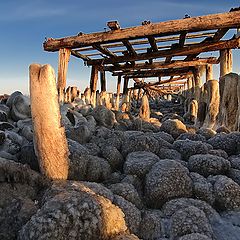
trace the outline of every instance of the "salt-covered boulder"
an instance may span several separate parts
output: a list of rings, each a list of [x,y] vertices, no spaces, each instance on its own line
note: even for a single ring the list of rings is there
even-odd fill
[[[18,95],[13,99],[11,109],[11,116],[14,121],[22,120],[31,117],[30,101],[29,97],[27,97],[23,95]]]
[[[186,127],[180,120],[176,119],[173,120],[169,119],[165,121],[161,124],[160,130],[170,134],[176,139],[178,137],[183,133],[187,133],[188,132]]]
[[[143,204],[141,199],[137,191],[133,185],[129,183],[123,182],[121,183],[117,183],[113,184],[108,187],[113,193],[118,195],[122,197],[128,201],[134,204],[137,208],[141,209],[143,208]]]
[[[144,210],[142,214],[142,219],[140,227],[139,236],[140,237],[143,239],[160,239],[161,236],[162,238],[163,232],[164,224],[162,220],[162,216],[163,216],[162,212],[160,210],[156,210],[148,209],[146,210]]]
[[[188,165],[190,171],[199,173],[200,174],[206,177],[207,177],[210,175],[217,175],[224,174],[229,170],[231,166],[229,161],[221,157],[216,156],[208,154],[203,155],[201,154],[197,154],[199,155],[194,155],[189,158]]]
[[[193,182],[193,196],[197,199],[203,200],[211,205],[213,204],[215,200],[214,198],[213,191],[213,187],[211,183],[207,181],[208,180],[201,175],[197,173],[191,171],[190,176]]]
[[[124,164],[124,173],[126,174],[135,175],[139,177],[140,178],[144,178],[146,174],[150,171],[151,167],[158,161],[160,160],[158,156],[153,153],[144,151],[140,151],[136,152],[133,152],[128,154],[126,158],[126,160]]]
[[[187,140],[179,140],[175,141],[173,145],[174,149],[181,153],[182,156],[184,160],[186,160],[193,155],[200,154],[207,154],[210,149],[211,151],[212,147],[208,145],[207,144],[200,141],[194,141],[186,139]]]
[[[101,149],[102,156],[107,160],[110,165],[113,171],[114,170],[121,170],[123,165],[124,161],[123,157],[116,147],[104,145]]]
[[[75,182],[66,182],[63,186],[59,187],[56,181],[52,186],[52,196],[47,197],[45,202],[41,208],[21,230],[19,234],[19,239],[97,239],[107,239],[127,230],[124,219],[124,213],[107,198],[95,193],[95,191],[83,183]]]
[[[171,218],[171,226],[170,235],[171,239],[176,239],[187,234],[195,233],[199,233],[209,237],[210,238],[214,237],[213,236],[213,232],[210,224],[208,219],[203,211],[193,206],[190,206],[184,209],[180,209],[173,214]]]
[[[213,137],[208,140],[208,143],[213,146],[213,149],[221,149],[225,151],[228,155],[232,155],[235,154],[237,146],[236,143],[235,139],[231,136],[233,135],[222,133],[218,133],[220,134],[217,134]]]
[[[215,176],[215,181],[213,186],[215,199],[217,207],[221,209],[228,210],[239,210],[240,208],[240,186],[235,182],[231,179],[225,176]]]
[[[70,159],[69,174],[68,179],[75,180],[84,180],[89,181],[100,182],[105,180],[108,179],[111,174],[111,168],[109,164],[105,159],[95,156],[88,155],[84,155],[82,156],[75,153],[71,154]]]
[[[95,119],[98,123],[100,125],[104,126],[108,128],[112,128],[114,124],[116,121],[114,113],[110,110],[106,108],[107,107],[100,105],[102,106],[97,106],[97,107],[93,109],[92,114]]]
[[[154,208],[159,208],[166,202],[174,198],[183,197],[190,197],[192,194],[192,181],[189,174],[188,170],[182,165],[176,161],[167,159],[165,160],[161,160],[156,163],[152,167],[150,171],[146,176],[145,183],[145,196],[149,205]]]
[[[126,224],[130,231],[130,232],[135,234],[138,235],[140,225],[141,221],[141,211],[133,204],[122,197],[117,195],[115,195],[113,202],[116,205],[122,210],[125,216],[124,217]]]

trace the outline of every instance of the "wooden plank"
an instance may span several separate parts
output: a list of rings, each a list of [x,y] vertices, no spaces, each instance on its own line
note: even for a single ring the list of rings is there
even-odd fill
[[[164,36],[178,34],[183,31],[194,32],[217,29],[222,28],[235,28],[239,27],[240,23],[240,16],[239,11],[233,11],[233,12],[214,14],[203,16],[170,21],[157,23],[152,23],[148,25],[140,26],[129,28],[121,29],[113,31],[101,32],[86,34],[57,39],[50,38],[45,41],[43,45],[45,51],[56,51],[62,48],[74,48],[88,46],[95,44],[100,44],[113,42],[117,41],[121,41],[124,39],[132,39],[143,38],[149,36]]]
[[[218,41],[228,32],[229,28],[220,28],[222,29],[218,29],[218,30],[215,34],[212,39],[213,42],[217,42]]]
[[[134,56],[138,55],[136,53],[136,52],[131,44],[128,40],[124,40],[122,41],[125,46],[130,54]]]
[[[89,61],[92,59],[90,58],[89,57],[82,54],[74,50],[71,50],[71,55],[76,56],[74,57],[80,58],[85,61]]]
[[[114,57],[118,56],[116,55],[110,51],[110,50],[105,47],[104,47],[99,44],[94,44],[93,47],[94,48],[100,52],[110,57],[116,58]]]
[[[139,54],[136,56],[119,56],[113,59],[105,59],[104,62],[106,64],[110,64],[123,62],[140,60],[144,60],[171,56],[186,56],[194,54],[198,54],[204,52],[208,52],[217,51],[223,49],[232,49],[239,48],[240,46],[240,38],[235,38],[237,39],[226,40],[218,41],[220,42],[202,43],[196,44],[181,48],[182,49],[161,50],[161,51],[149,53],[143,53]],[[87,62],[88,65],[99,64],[100,60],[91,60]]]
[[[149,36],[148,39],[149,42],[151,46],[151,48],[153,52],[157,52],[158,50],[158,46],[157,46],[155,38],[153,36]]]
[[[176,76],[181,75],[192,74],[192,68],[180,68],[176,69],[164,69],[158,70],[144,71],[130,72],[118,73],[114,73],[111,75],[116,76],[120,75],[127,76],[130,78],[140,78],[151,77],[168,76]]]
[[[168,68],[187,67],[202,65],[213,64],[218,64],[219,62],[219,60],[218,59],[214,57],[209,57],[211,58],[201,58],[196,60],[190,61],[177,60],[170,63],[165,63],[164,61],[160,62],[155,62],[151,64],[145,63],[141,63],[133,65],[128,64],[120,65],[119,67],[111,66],[105,66],[102,68],[106,71],[111,71],[132,70],[151,69],[161,69]]]
[[[179,42],[179,47],[183,47],[184,46],[187,33],[185,30],[184,33],[183,31],[180,35]]]

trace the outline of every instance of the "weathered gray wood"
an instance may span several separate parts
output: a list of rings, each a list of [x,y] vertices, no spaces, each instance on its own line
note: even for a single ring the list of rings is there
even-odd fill
[[[182,48],[173,49],[169,50],[162,50],[157,52],[145,53],[138,54],[137,56],[119,56],[113,59],[105,59],[104,62],[106,64],[118,63],[123,62],[139,60],[144,60],[158,58],[163,57],[184,56],[193,55],[197,55],[203,52],[207,52],[216,51],[223,49],[232,49],[239,48],[240,46],[240,38],[236,38],[236,39],[227,40],[223,40],[218,42],[203,42],[189,46],[186,46]],[[86,63],[89,65],[99,64],[103,61],[98,59],[96,60],[91,60]]]
[[[44,44],[44,49],[48,51],[56,51],[62,48],[74,48],[88,46],[95,44],[100,44],[117,41],[121,41],[124,39],[130,39],[143,38],[147,36],[164,36],[178,34],[183,31],[194,32],[214,29],[225,28],[234,28],[239,27],[240,23],[240,16],[239,11],[235,11],[231,12],[218,14],[213,14],[205,16],[195,17],[183,19],[157,23],[152,23],[147,25],[128,28],[105,32],[101,32],[89,34],[83,34],[75,36],[59,39],[55,39],[49,38]]]

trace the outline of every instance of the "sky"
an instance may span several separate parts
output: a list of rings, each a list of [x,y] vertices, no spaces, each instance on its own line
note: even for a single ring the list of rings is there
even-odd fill
[[[192,16],[197,16],[225,12],[229,11],[231,7],[239,7],[240,3],[239,0],[203,0],[199,1],[195,0],[123,0],[119,1],[113,0],[93,0],[89,1],[81,0],[10,0],[6,1],[0,1],[0,50],[1,54],[0,61],[0,94],[6,93],[9,94],[16,90],[19,90],[26,94],[30,93],[28,89],[29,85],[28,68],[31,63],[51,64],[57,74],[58,53],[45,52],[42,47],[45,37],[50,37],[57,38],[74,35],[80,32],[87,33],[103,31],[108,21],[113,20],[118,20],[122,28],[140,25],[142,21],[149,20],[152,22],[158,22],[183,18],[185,14]],[[67,79],[67,84],[77,86],[82,90],[89,84],[90,72],[90,67],[84,66],[83,61],[72,56],[70,60]],[[116,88],[116,79],[107,73],[107,90],[111,91]],[[239,50],[234,50],[234,62],[233,71],[239,72]],[[214,68],[216,78],[218,69]]]

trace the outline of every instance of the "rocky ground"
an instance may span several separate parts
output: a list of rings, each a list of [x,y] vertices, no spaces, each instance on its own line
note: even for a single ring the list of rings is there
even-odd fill
[[[34,153],[33,134],[29,99],[17,91],[9,97],[3,98],[0,105],[0,239],[105,239],[118,240],[123,239],[168,240],[240,240],[240,132],[231,132],[223,126],[215,131],[205,128],[197,129],[183,120],[183,108],[180,104],[161,100],[150,101],[151,117],[148,122],[138,117],[139,105],[133,101],[131,113],[109,110],[103,106],[99,106],[94,109],[79,99],[72,103],[61,106],[62,122],[65,127],[70,151],[70,168],[68,181],[48,181],[40,174],[37,158]]]

